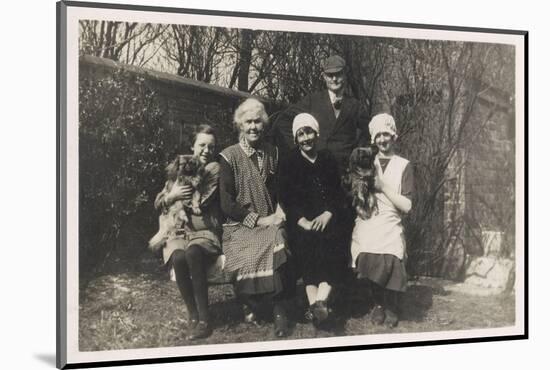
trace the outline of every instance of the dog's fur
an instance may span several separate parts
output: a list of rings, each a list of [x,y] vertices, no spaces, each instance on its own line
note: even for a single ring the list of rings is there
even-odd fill
[[[168,209],[163,211],[159,217],[159,231],[149,240],[149,246],[153,251],[162,248],[169,234],[184,226],[189,220],[188,211],[196,215],[201,215],[200,204],[205,176],[205,169],[203,164],[195,157],[191,155],[179,155],[171,164],[167,166],[167,181],[165,191],[165,195],[169,193],[175,184],[182,186],[191,185],[194,190],[190,200],[176,200]]]
[[[352,204],[357,214],[361,219],[365,220],[378,213],[377,201],[375,195],[375,180],[376,170],[374,162],[377,151],[374,147],[370,146],[355,148],[350,155],[348,171],[343,180],[344,185],[352,199]]]

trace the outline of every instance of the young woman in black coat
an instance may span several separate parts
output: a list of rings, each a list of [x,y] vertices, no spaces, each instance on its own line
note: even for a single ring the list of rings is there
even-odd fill
[[[345,197],[341,187],[337,161],[328,150],[317,150],[316,146],[319,135],[319,125],[313,116],[307,113],[301,113],[294,118],[292,130],[297,147],[281,162],[279,182],[280,200],[286,214],[290,248],[297,262],[297,269],[304,282],[307,297],[310,305],[305,317],[318,323],[327,319],[329,312],[327,302],[334,286],[339,283],[346,266],[346,254],[350,231],[346,226],[345,207]]]

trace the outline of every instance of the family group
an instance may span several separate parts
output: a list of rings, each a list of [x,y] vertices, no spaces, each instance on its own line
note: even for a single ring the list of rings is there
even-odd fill
[[[338,290],[355,282],[365,282],[373,302],[369,317],[374,324],[394,327],[398,324],[400,296],[408,287],[405,267],[406,247],[402,219],[413,207],[414,177],[411,163],[396,153],[397,128],[394,118],[385,112],[369,118],[359,101],[346,93],[346,61],[341,57],[333,54],[322,63],[322,73],[327,89],[309,95],[280,114],[272,123],[260,99],[250,98],[241,103],[234,113],[234,122],[239,133],[238,142],[218,152],[216,132],[210,125],[197,125],[190,156],[180,155],[168,165],[165,186],[155,199],[155,208],[172,221],[171,226],[153,246],[161,251],[165,263],[173,269],[178,287],[187,309],[187,339],[192,340],[208,337],[212,333],[208,294],[208,270],[222,254],[225,259],[224,272],[231,280],[246,321],[254,321],[260,306],[269,307],[273,320],[275,337],[286,337],[289,333],[289,306],[297,294],[305,294],[308,304],[303,311],[304,317],[315,325],[322,325],[333,313],[331,307],[339,297]],[[300,279],[306,292],[296,290]]]

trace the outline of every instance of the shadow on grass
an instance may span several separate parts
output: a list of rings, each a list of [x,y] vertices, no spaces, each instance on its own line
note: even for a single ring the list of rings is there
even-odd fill
[[[256,320],[252,323],[245,323],[243,313],[242,305],[239,300],[232,296],[225,294],[221,294],[220,287],[211,295],[210,310],[211,323],[213,328],[218,330],[219,335],[233,331],[239,333],[246,330],[260,335],[272,332],[274,323],[273,316],[273,302],[269,299],[263,299],[256,305],[254,311],[256,315]],[[308,305],[303,286],[300,283],[297,287],[296,295],[291,299],[285,302],[286,311],[288,320],[288,337],[302,336],[305,328],[312,324],[306,320],[304,316],[305,311]],[[338,307],[334,306],[333,312],[326,321],[321,324],[313,326],[316,334],[310,333],[313,337],[318,336],[345,335],[347,318]]]
[[[369,283],[362,281],[355,281],[346,287],[341,288],[335,298],[335,311],[343,326],[348,319],[366,317],[374,306],[374,301],[369,287]],[[420,322],[424,320],[429,310],[432,308],[434,295],[445,295],[447,294],[443,289],[419,284],[409,286],[401,298],[401,320]]]
[[[439,292],[432,287],[421,285],[414,285],[409,287],[407,291],[403,296],[401,302],[402,307],[401,310],[401,319],[403,320],[419,322],[424,320],[429,310],[433,304],[433,296]]]
[[[211,320],[211,324],[214,328],[219,327],[224,327],[229,328],[234,327],[238,325],[243,322],[243,315],[242,310],[236,299],[234,297],[222,301],[214,302],[209,305],[210,316]]]

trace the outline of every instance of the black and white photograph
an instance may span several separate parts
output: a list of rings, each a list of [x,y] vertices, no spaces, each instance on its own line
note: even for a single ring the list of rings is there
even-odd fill
[[[170,359],[189,360],[357,349],[526,338],[526,118],[526,31],[520,30],[447,27],[310,17],[64,2],[58,4],[59,49],[58,62],[60,189],[58,264],[58,367]]]

